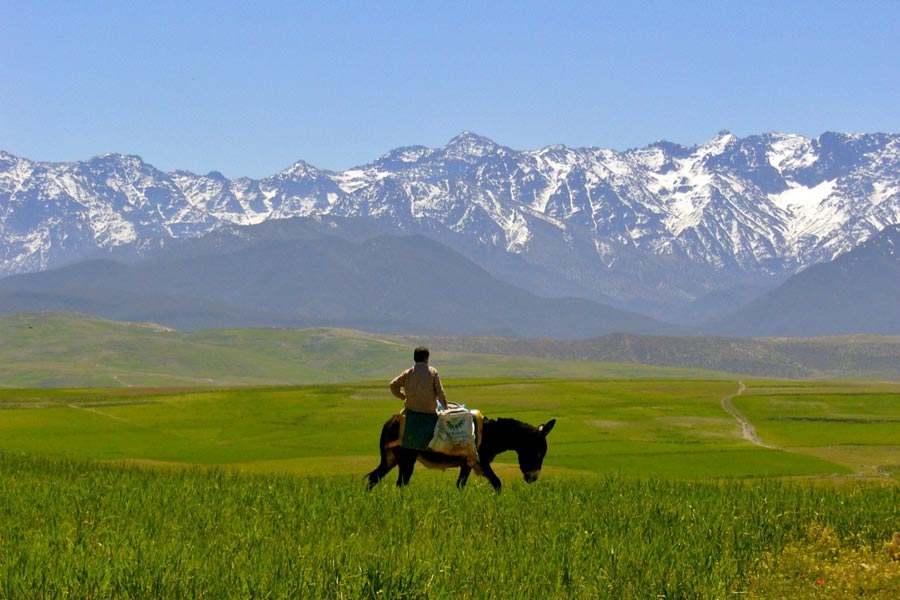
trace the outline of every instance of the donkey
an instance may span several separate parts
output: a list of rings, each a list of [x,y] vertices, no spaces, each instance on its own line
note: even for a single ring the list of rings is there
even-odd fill
[[[459,489],[464,487],[472,470],[486,478],[498,493],[501,489],[501,482],[491,467],[491,463],[498,454],[510,450],[517,451],[519,466],[526,482],[531,483],[538,479],[547,449],[546,438],[555,425],[555,418],[537,427],[514,419],[506,418],[491,419],[484,417],[481,442],[478,452],[478,460],[471,467],[465,457],[450,456],[430,451],[422,451],[401,447],[396,444],[400,437],[400,414],[391,417],[383,427],[380,440],[380,464],[367,475],[369,489],[375,486],[395,466],[399,467],[397,486],[402,487],[408,484],[417,460],[427,467],[436,469],[461,468],[456,484]]]

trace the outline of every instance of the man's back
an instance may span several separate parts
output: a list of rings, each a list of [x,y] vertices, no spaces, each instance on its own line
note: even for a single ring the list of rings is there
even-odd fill
[[[390,386],[392,393],[405,401],[405,408],[416,412],[427,413],[436,413],[438,400],[446,406],[446,397],[437,370],[430,366],[425,362],[417,362],[414,367],[408,369],[391,381]]]

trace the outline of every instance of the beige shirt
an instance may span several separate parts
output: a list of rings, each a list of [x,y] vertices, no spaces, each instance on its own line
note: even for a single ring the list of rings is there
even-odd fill
[[[423,362],[417,362],[415,366],[403,372],[390,382],[390,388],[393,395],[405,401],[405,408],[416,412],[427,413],[433,413],[437,411],[437,399],[446,407],[446,397],[437,370]]]

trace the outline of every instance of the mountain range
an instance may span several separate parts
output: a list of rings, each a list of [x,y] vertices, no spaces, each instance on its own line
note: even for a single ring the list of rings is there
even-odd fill
[[[72,263],[101,258],[132,261],[150,289],[117,288],[123,302],[138,303],[132,294],[156,293],[158,306],[191,296],[196,314],[229,314],[238,305],[245,316],[249,307],[230,286],[262,292],[259,282],[243,286],[231,270],[218,295],[190,294],[162,283],[149,265],[173,260],[181,267],[202,256],[212,259],[217,244],[242,266],[245,276],[300,281],[313,275],[294,263],[333,259],[336,246],[371,257],[343,256],[341,265],[373,277],[360,288],[339,293],[377,296],[391,265],[397,255],[382,255],[365,244],[412,245],[407,250],[443,257],[440,268],[463,264],[470,275],[454,280],[453,292],[486,276],[495,284],[518,287],[492,291],[515,314],[513,296],[536,305],[562,295],[584,300],[557,300],[543,321],[559,320],[559,314],[580,315],[567,301],[617,317],[600,321],[649,333],[671,333],[671,327],[623,311],[641,312],[666,321],[702,322],[725,332],[779,334],[791,318],[769,328],[741,325],[728,314],[742,310],[745,323],[761,323],[760,314],[781,315],[777,285],[810,281],[816,264],[826,265],[900,221],[900,134],[824,134],[815,139],[785,134],[766,134],[742,139],[723,131],[708,142],[691,148],[665,142],[627,151],[556,146],[519,152],[472,133],[462,133],[442,148],[410,147],[393,150],[370,164],[339,172],[321,170],[301,161],[270,178],[230,180],[218,173],[162,172],[137,157],[111,154],[76,163],[41,163],[0,152],[0,275],[40,272],[67,265],[98,281],[124,263]],[[291,312],[267,300],[254,306],[264,324],[276,313],[302,324],[311,320],[387,324],[410,313],[398,298],[378,300],[368,312],[353,304],[327,309],[285,283],[282,292]],[[485,321],[465,331],[540,335],[560,333],[506,322],[485,309]],[[7,308],[37,290],[21,290],[22,277],[13,277],[5,284]],[[258,248],[274,230],[315,229],[316,235],[276,235],[266,254]],[[866,284],[877,297],[887,264],[874,266]],[[466,295],[478,306],[491,306],[473,287]],[[456,323],[448,306],[448,321],[433,330],[444,332]],[[185,286],[198,278],[181,274]],[[420,297],[434,307],[437,297]],[[534,306],[517,314],[536,315]],[[205,262],[200,273],[216,271]],[[428,246],[426,238],[449,248]],[[793,330],[819,332],[817,326]],[[869,265],[873,256],[857,258]],[[129,279],[121,272],[111,280]]]

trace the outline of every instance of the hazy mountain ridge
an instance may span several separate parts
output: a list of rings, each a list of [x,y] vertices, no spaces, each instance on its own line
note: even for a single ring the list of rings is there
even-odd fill
[[[221,174],[163,173],[134,156],[105,155],[80,163],[39,163],[0,152],[0,274],[41,270],[118,248],[155,247],[168,240],[198,237],[231,225],[251,225],[289,217],[347,218],[374,221],[392,233],[425,233],[470,255],[484,249],[477,262],[502,279],[522,281],[538,293],[558,293],[562,284],[601,299],[612,298],[624,305],[680,305],[713,291],[737,284],[755,285],[784,279],[799,268],[830,259],[860,244],[888,225],[900,222],[900,134],[825,134],[813,140],[794,135],[768,134],[740,139],[724,131],[709,142],[690,148],[664,142],[629,151],[551,146],[535,151],[516,151],[471,133],[462,133],[442,148],[409,147],[393,150],[372,163],[341,172],[321,170],[301,161],[273,176],[260,180],[224,178]],[[495,257],[509,253],[524,260],[517,263],[498,261]],[[521,279],[527,270],[554,274],[555,281],[537,274]]]
[[[814,265],[795,275],[777,288],[755,299],[728,317],[714,321],[708,328],[718,333],[727,335],[786,336],[805,337],[823,335],[900,333],[900,226],[888,226],[877,235],[830,262]]]
[[[182,330],[269,326],[286,327],[335,326],[394,333],[487,334],[527,337],[580,338],[617,331],[648,333],[679,333],[684,329],[581,298],[544,298],[495,278],[461,254],[425,236],[375,236],[358,242],[306,229],[286,226],[281,237],[272,228],[258,241],[224,233],[129,264],[107,259],[85,261],[45,272],[16,275],[0,280],[0,313],[43,311],[74,311],[122,321],[151,321]]]

